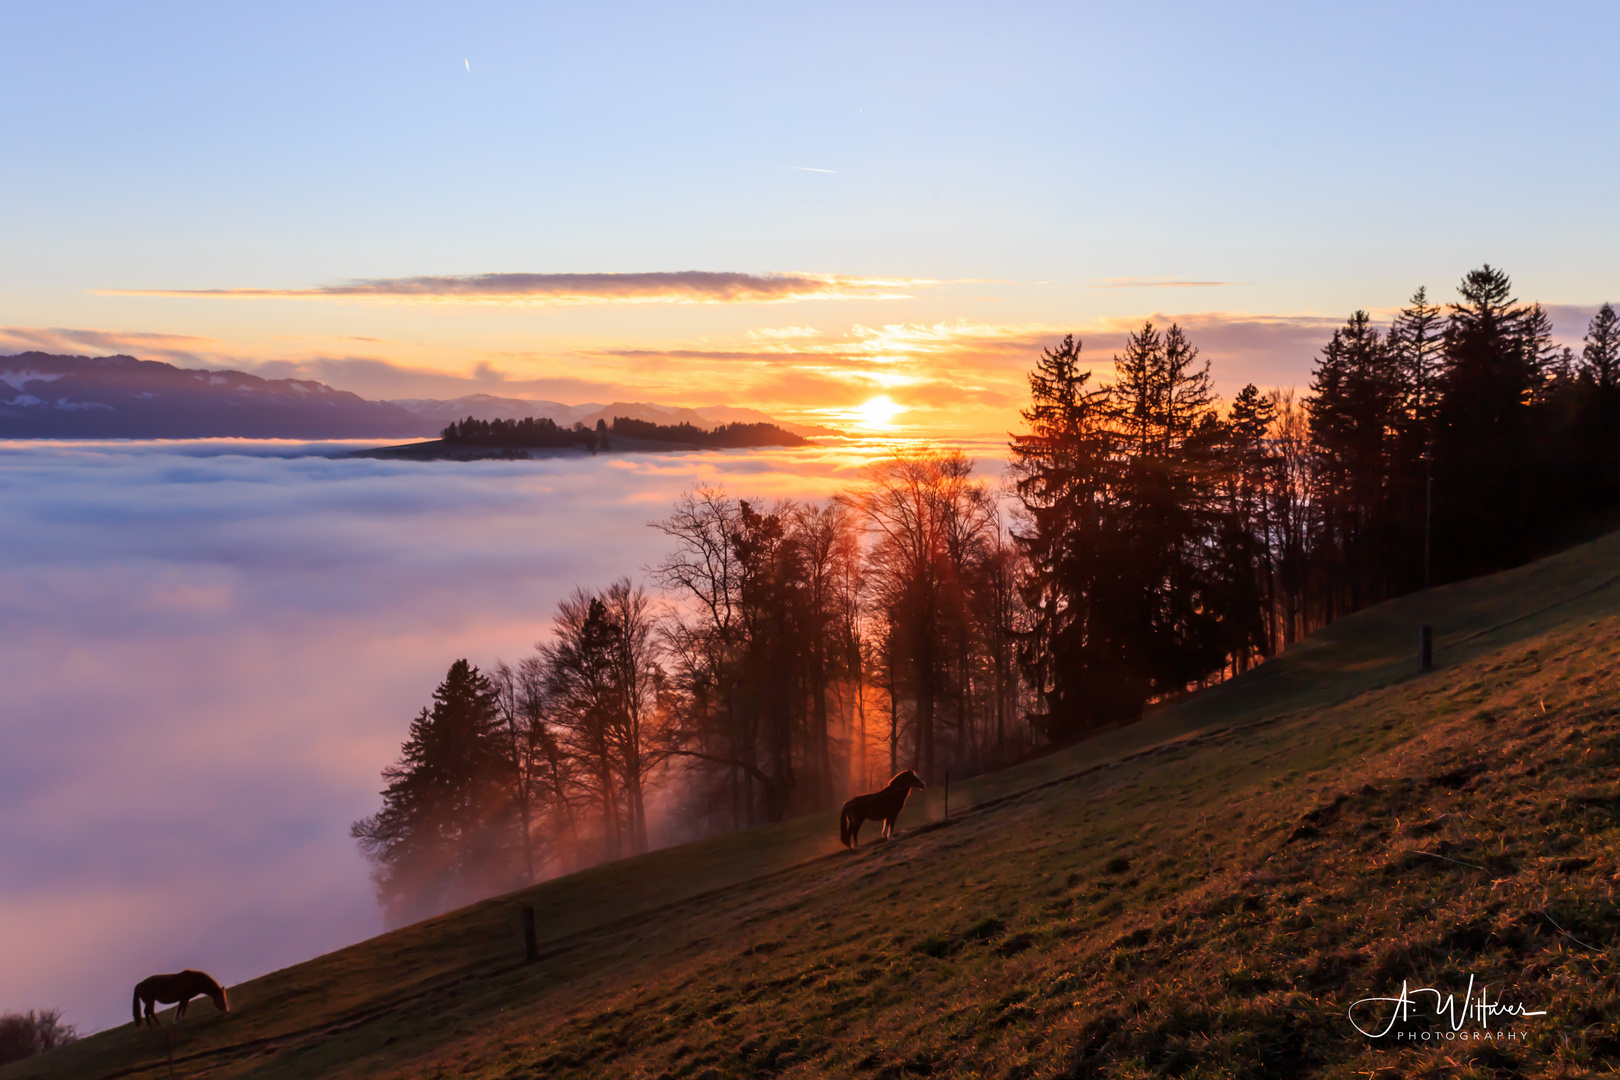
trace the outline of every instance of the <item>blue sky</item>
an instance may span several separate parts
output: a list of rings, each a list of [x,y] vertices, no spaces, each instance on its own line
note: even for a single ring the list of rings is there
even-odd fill
[[[9,163],[0,180],[0,327],[147,336],[154,359],[184,352],[211,366],[283,365],[341,380],[328,362],[365,360],[468,379],[481,361],[526,395],[567,376],[609,394],[645,388],[695,404],[725,375],[707,367],[698,383],[602,357],[616,350],[746,349],[750,331],[808,326],[831,348],[857,326],[974,324],[1022,343],[1153,314],[1243,313],[1340,319],[1356,307],[1390,309],[1423,283],[1444,300],[1463,271],[1487,261],[1510,270],[1524,298],[1589,308],[1620,293],[1620,226],[1609,211],[1619,154],[1612,120],[1620,10],[1610,5],[543,5],[118,5],[0,4],[10,86],[0,105]],[[608,273],[685,270],[813,273],[920,280],[908,300],[812,300],[791,304],[390,304],[104,295],[107,289],[299,289],[360,279],[501,272]],[[737,380],[738,404],[807,408],[884,389],[861,374],[796,381],[788,361]],[[922,413],[950,396],[937,386]]]

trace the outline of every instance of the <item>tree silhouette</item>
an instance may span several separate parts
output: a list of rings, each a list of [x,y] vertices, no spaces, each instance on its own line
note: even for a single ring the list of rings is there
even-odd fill
[[[480,671],[463,659],[452,664],[443,682],[434,691],[432,709],[424,708],[412,724],[399,761],[384,770],[383,807],[377,814],[354,823],[350,831],[374,865],[373,878],[381,906],[397,921],[409,921],[493,890],[510,879],[511,803],[504,786],[497,690]]]
[[[1039,702],[1033,723],[1050,738],[1064,738],[1115,714],[1129,712],[1132,690],[1110,633],[1103,591],[1110,561],[1121,557],[1119,546],[1104,513],[1111,493],[1114,434],[1108,422],[1108,390],[1091,384],[1092,372],[1082,368],[1082,342],[1069,334],[1058,347],[1044,349],[1029,377],[1032,403],[1022,414],[1031,431],[1012,437],[1012,472],[1021,515],[1013,533],[1028,566],[1020,593],[1034,620],[1019,657]]]
[[[78,1036],[75,1027],[61,1022],[61,1011],[57,1009],[45,1009],[0,1015],[0,1066],[41,1054],[76,1040]]]
[[[1620,321],[1610,303],[1604,303],[1591,321],[1583,342],[1580,370],[1582,376],[1588,378],[1599,392],[1608,394],[1620,386]]]
[[[1436,555],[1448,579],[1485,571],[1503,558],[1519,562],[1528,550],[1526,512],[1535,450],[1528,409],[1541,381],[1535,342],[1527,336],[1526,312],[1512,297],[1508,275],[1488,265],[1466,274],[1458,288],[1462,301],[1452,305],[1445,340],[1445,358],[1435,437]]]

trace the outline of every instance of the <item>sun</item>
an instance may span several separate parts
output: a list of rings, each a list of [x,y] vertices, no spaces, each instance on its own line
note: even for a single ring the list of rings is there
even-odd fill
[[[885,429],[893,426],[893,417],[906,409],[886,396],[877,396],[868,400],[853,411],[853,415],[862,426],[873,429]]]

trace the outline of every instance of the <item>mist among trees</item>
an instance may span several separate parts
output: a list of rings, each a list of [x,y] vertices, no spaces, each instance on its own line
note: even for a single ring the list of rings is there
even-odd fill
[[[353,826],[391,920],[407,921],[471,899],[663,844],[830,809],[905,767],[963,778],[1142,714],[1147,705],[1241,673],[1333,619],[1405,592],[1513,565],[1603,527],[1620,503],[1620,327],[1609,304],[1592,320],[1580,351],[1555,348],[1544,309],[1514,300],[1508,276],[1488,265],[1463,277],[1457,300],[1441,308],[1420,288],[1386,328],[1359,310],[1321,348],[1306,394],[1248,386],[1223,404],[1196,347],[1179,327],[1145,324],[1096,372],[1075,337],[1043,351],[1030,375],[1031,397],[1000,485],[957,451],[905,451],[870,465],[860,483],[823,503],[760,502],[697,486],[654,523],[670,544],[644,585],[625,577],[598,590],[578,588],[554,612],[551,635],[518,661],[483,672],[459,659],[411,727],[399,761],[384,772],[383,809]]]

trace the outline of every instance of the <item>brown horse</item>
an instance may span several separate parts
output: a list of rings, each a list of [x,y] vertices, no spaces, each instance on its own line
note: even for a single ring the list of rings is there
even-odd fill
[[[911,789],[926,786],[913,770],[908,769],[895,775],[882,791],[855,796],[845,803],[841,812],[840,837],[844,847],[853,849],[858,846],[858,832],[866,820],[883,820],[882,839],[891,836],[898,816]]]
[[[144,1005],[145,1021],[149,1026],[160,1026],[156,1016],[156,1005],[178,1003],[176,1023],[183,1019],[189,1001],[196,996],[208,995],[218,1012],[229,1012],[225,989],[211,977],[203,972],[188,969],[177,973],[156,975],[143,980],[135,986],[132,1006],[136,1027],[143,1024],[142,1010]]]

